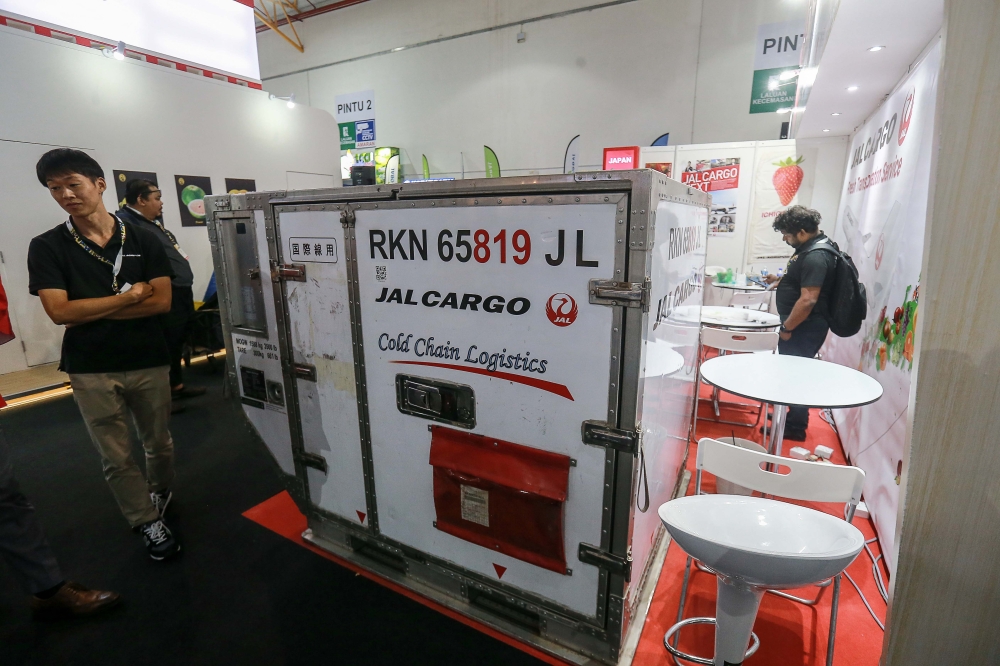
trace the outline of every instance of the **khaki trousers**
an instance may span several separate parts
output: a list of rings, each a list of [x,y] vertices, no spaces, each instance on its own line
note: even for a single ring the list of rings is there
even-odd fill
[[[101,456],[105,477],[125,518],[134,527],[159,518],[148,493],[166,489],[173,480],[173,442],[168,429],[171,401],[168,366],[126,372],[71,374],[70,379],[75,399],[93,442]],[[127,418],[130,413],[145,454],[146,479],[133,458]]]

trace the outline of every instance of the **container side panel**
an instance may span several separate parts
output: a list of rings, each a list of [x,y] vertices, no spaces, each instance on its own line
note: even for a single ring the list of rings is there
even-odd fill
[[[264,212],[256,209],[251,217],[220,218],[217,222],[223,243],[223,256],[228,269],[216,272],[227,281],[226,296],[231,314],[240,312],[258,299],[263,302],[264,318],[254,317],[255,321],[263,324],[263,331],[255,332],[248,329],[231,331],[234,359],[243,411],[285,474],[294,475],[295,469],[290,432],[283,390],[282,364],[279,350],[273,291],[269,284],[257,294],[248,294],[246,289],[228,282],[237,256],[235,245],[225,240],[252,233],[255,239],[258,279],[266,281],[269,252],[266,238]],[[231,234],[224,233],[231,226]]]
[[[374,472],[380,529],[387,537],[591,617],[597,616],[599,570],[576,559],[579,543],[601,544],[605,450],[582,444],[581,421],[607,419],[611,381],[612,307],[589,304],[589,279],[615,277],[616,205],[603,196],[575,205],[570,197],[520,205],[477,205],[471,200],[381,204],[381,210],[357,210],[358,265]],[[464,539],[437,526],[436,500],[460,502],[451,515],[469,524],[467,532],[488,533],[492,519],[510,528],[510,516],[496,516],[504,496],[458,464],[431,465],[432,425],[497,439],[499,448],[529,447],[571,458],[562,522],[566,572],[530,563],[531,556],[517,557]],[[520,479],[529,500],[538,498],[529,479]]]
[[[286,281],[284,286],[293,363],[311,366],[315,369],[314,379],[296,378],[296,390],[305,452],[321,455],[327,462],[327,473],[312,468],[308,470],[310,499],[316,506],[356,523],[365,524],[367,516],[350,316],[347,262],[339,211],[291,211],[278,209],[277,222],[282,262],[306,266],[306,281]]]
[[[700,324],[674,320],[671,316],[673,309],[681,305],[700,307],[702,303],[708,214],[707,208],[662,200],[656,207],[654,244],[651,255],[651,286],[650,311],[647,319],[641,389],[643,397],[639,417],[642,427],[642,448],[649,493],[649,506],[645,512],[635,511],[632,535],[633,576],[628,595],[630,602],[637,592],[660,526],[657,510],[660,505],[669,500],[683,463],[692,421]],[[637,495],[644,500],[645,490],[640,486]]]

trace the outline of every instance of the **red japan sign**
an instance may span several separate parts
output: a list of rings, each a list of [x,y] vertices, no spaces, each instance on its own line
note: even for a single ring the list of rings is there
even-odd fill
[[[628,170],[637,168],[640,150],[638,146],[632,146],[630,147],[619,147],[605,148],[603,152],[604,159],[603,170]]]

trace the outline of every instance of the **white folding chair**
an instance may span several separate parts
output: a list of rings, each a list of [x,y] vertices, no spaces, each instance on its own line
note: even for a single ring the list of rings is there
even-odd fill
[[[743,309],[752,309],[760,311],[766,311],[770,308],[771,297],[773,292],[769,290],[764,291],[742,292],[734,293],[730,302],[730,306]]]
[[[718,349],[722,352],[754,352],[759,353],[768,352],[773,353],[777,348],[779,337],[776,331],[738,331],[708,327],[702,327],[701,348],[709,347]],[[721,420],[720,404],[738,406],[750,406],[746,403],[736,402],[720,402],[718,389],[713,389],[712,400],[715,418],[697,417],[700,394],[701,375],[699,371],[696,383],[696,393],[694,434],[696,437],[697,418],[730,425],[746,426],[755,426],[760,423],[761,415],[766,409],[766,404],[762,403],[754,423]],[[701,359],[701,350],[699,350],[699,359]]]
[[[845,506],[844,519],[851,523],[858,504],[861,500],[865,474],[861,468],[786,458],[760,452],[744,445],[736,445],[708,438],[699,439],[696,463],[696,495],[702,495],[702,475],[706,471],[743,489],[754,491],[777,498],[816,502],[843,502]],[[833,584],[833,594],[826,664],[832,666],[836,633],[836,626],[842,573],[832,579],[816,584],[822,589],[815,599],[807,600],[776,590],[765,590],[768,593],[810,606],[818,602],[825,588]],[[677,664],[676,647],[679,632],[683,617],[693,558],[688,555],[676,623],[665,635],[664,642],[668,646],[668,638],[673,637],[673,643],[668,648]],[[699,562],[698,569],[712,574],[716,573]],[[775,473],[778,466],[789,468],[788,474]],[[695,658],[696,663],[713,663]]]

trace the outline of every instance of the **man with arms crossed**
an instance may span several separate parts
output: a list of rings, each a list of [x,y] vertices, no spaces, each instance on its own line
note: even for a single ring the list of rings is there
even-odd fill
[[[46,313],[55,324],[66,326],[62,348],[61,367],[69,374],[76,401],[95,446],[101,454],[105,476],[123,514],[133,528],[142,533],[150,557],[159,561],[174,555],[181,548],[161,518],[172,496],[168,488],[173,478],[173,443],[167,427],[170,413],[169,356],[159,317],[171,308],[171,267],[159,241],[149,232],[108,213],[101,197],[107,186],[101,166],[85,152],[69,149],[55,149],[44,154],[36,166],[37,178],[69,216],[67,220],[31,241],[28,255],[29,291],[40,298]],[[145,452],[148,483],[132,457],[127,418],[130,413]]]
[[[118,211],[118,216],[124,220],[149,231],[158,238],[168,257],[173,270],[171,308],[168,314],[162,315],[162,322],[170,356],[170,381],[172,396],[175,400],[204,394],[207,389],[200,387],[186,387],[183,382],[182,363],[183,347],[189,322],[194,313],[192,286],[194,278],[187,255],[179,245],[173,233],[167,230],[160,219],[163,206],[160,189],[149,180],[134,179],[126,182],[125,207]],[[181,411],[182,407],[175,405],[173,411]]]
[[[779,214],[771,226],[782,235],[782,239],[795,250],[777,287],[775,302],[782,324],[779,334],[778,353],[809,358],[815,357],[825,341],[829,328],[829,295],[833,292],[836,276],[836,256],[825,250],[812,251],[819,243],[829,243],[829,238],[818,229],[822,216],[816,211],[797,204]],[[804,442],[809,419],[809,412],[807,407],[789,407],[783,439]],[[774,283],[779,278],[768,275],[768,282]]]

